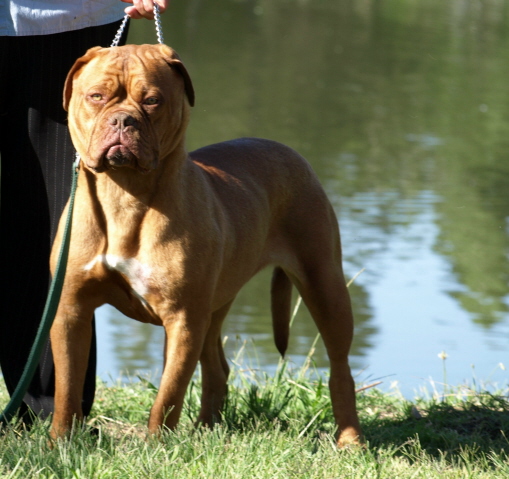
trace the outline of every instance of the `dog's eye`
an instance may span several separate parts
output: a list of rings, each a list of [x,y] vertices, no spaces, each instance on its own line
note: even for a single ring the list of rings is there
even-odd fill
[[[103,98],[103,96],[102,95],[98,93],[93,93],[95,94],[91,94],[90,97],[92,100],[98,102],[102,100]]]
[[[147,97],[143,102],[143,104],[148,105],[150,106],[155,105],[159,103],[159,99],[156,97]]]

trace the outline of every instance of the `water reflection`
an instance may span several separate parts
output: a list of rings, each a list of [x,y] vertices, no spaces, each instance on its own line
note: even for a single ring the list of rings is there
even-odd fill
[[[352,288],[357,332],[351,358],[356,369],[366,368],[373,375],[395,374],[401,381],[441,376],[442,366],[435,354],[448,349],[449,381],[458,382],[471,376],[470,364],[487,377],[509,348],[507,287],[509,271],[508,255],[509,169],[509,103],[508,74],[509,12],[507,1],[427,0],[408,2],[393,0],[258,0],[174,1],[163,20],[166,41],[179,51],[194,80],[197,99],[188,136],[189,148],[239,136],[257,136],[277,139],[295,148],[311,161],[334,204],[342,230],[347,274],[351,276],[366,268]],[[269,367],[278,361],[270,334],[267,276],[260,275],[240,294],[224,330],[231,337],[255,337],[261,364]],[[116,336],[103,348],[115,347],[115,370],[160,368],[161,332],[146,332],[147,327],[131,322],[121,329],[110,319],[102,321]],[[307,312],[300,311],[289,347],[296,363],[306,354],[316,332]],[[131,30],[131,42],[155,42],[155,35],[151,24],[136,22]],[[324,365],[324,351],[319,347],[316,357],[318,366]]]

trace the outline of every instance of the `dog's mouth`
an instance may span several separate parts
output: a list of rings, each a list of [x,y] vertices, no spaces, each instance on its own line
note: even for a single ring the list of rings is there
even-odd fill
[[[106,150],[103,163],[108,166],[115,167],[132,166],[136,164],[137,158],[127,146],[122,144],[115,144]]]
[[[101,173],[107,170],[111,169],[111,170],[124,167],[132,168],[144,174],[149,172],[149,169],[142,167],[137,155],[126,145],[121,143],[117,143],[105,148],[98,162],[94,162],[94,165],[89,165],[90,168],[97,173]]]

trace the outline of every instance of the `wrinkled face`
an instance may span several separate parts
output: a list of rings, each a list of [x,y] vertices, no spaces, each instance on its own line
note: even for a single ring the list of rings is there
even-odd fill
[[[189,105],[193,103],[192,86],[186,71],[173,50],[163,45],[130,46],[90,50],[85,56],[78,60],[69,74],[64,95],[64,107],[68,104],[70,129],[74,144],[87,166],[97,172],[123,167],[133,168],[142,173],[147,173],[157,167],[159,159],[169,154],[183,134],[187,121]]]

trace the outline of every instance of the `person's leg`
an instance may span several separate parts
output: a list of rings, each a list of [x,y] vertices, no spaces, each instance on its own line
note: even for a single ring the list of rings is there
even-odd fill
[[[0,145],[1,167],[0,230],[0,289],[2,297],[0,304],[0,365],[9,393],[13,392],[22,373],[42,315],[49,284],[49,254],[60,216],[70,193],[72,166],[74,151],[66,124],[66,113],[62,107],[62,93],[66,75],[75,60],[89,48],[98,45],[109,46],[120,23],[47,36],[0,38],[0,73],[2,90],[0,94]],[[46,417],[53,409],[54,378],[51,351],[48,342],[42,355],[38,370],[24,400],[35,413]],[[91,352],[83,403],[84,414],[88,414],[92,405],[95,391],[95,369],[96,355],[94,342]]]

